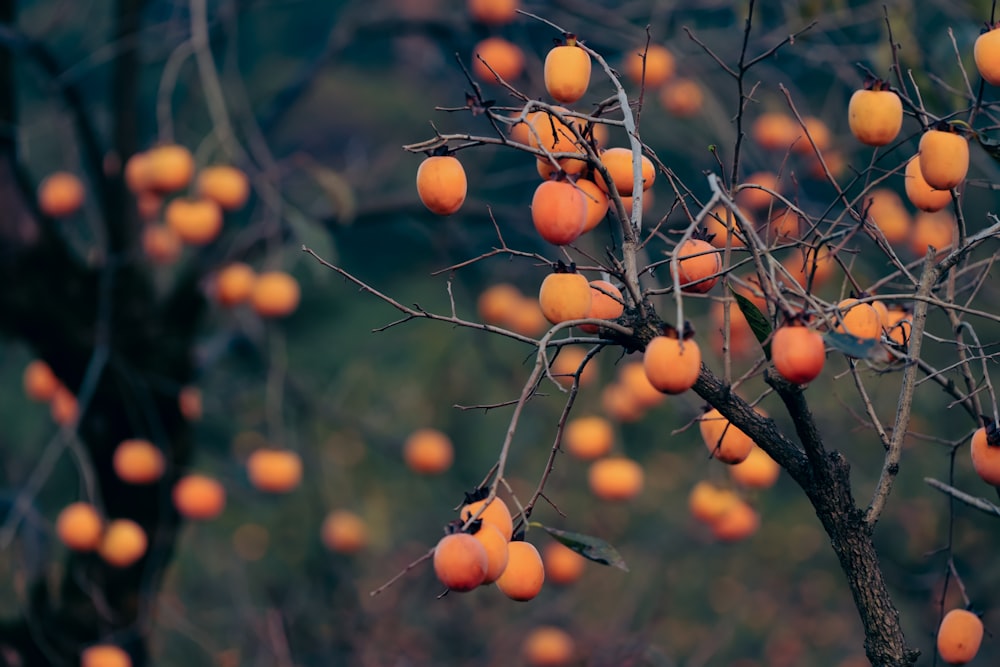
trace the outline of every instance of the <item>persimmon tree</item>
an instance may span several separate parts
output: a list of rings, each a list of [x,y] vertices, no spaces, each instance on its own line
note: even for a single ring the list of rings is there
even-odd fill
[[[65,36],[60,21],[38,28],[44,3],[0,2],[0,191],[6,214],[0,222],[0,324],[24,389],[4,392],[5,428],[0,564],[12,583],[0,593],[0,655],[7,664],[139,665],[208,656],[214,664],[370,664],[448,661],[506,665],[519,647],[530,664],[623,664],[664,644],[694,665],[722,655],[756,665],[721,616],[702,629],[689,590],[717,613],[753,589],[742,578],[796,594],[747,598],[769,664],[803,664],[808,640],[824,658],[910,666],[924,647],[951,661],[990,659],[996,582],[982,573],[992,544],[970,525],[991,525],[1000,509],[983,491],[1000,480],[996,401],[989,373],[998,329],[992,273],[999,222],[989,208],[997,175],[995,30],[976,40],[980,17],[971,8],[873,6],[827,9],[788,3],[618,11],[593,2],[515,13],[516,2],[471,1],[461,12],[411,2],[337,3],[321,48],[289,66],[266,47],[278,23],[254,2],[98,3],[102,20]],[[786,575],[786,564],[829,543],[851,597],[858,630],[832,610],[780,624],[795,595],[823,599],[823,565]],[[588,566],[578,555],[632,572],[560,606],[530,601],[575,583]],[[441,96],[429,138],[388,145],[429,90]],[[942,548],[916,565],[894,530]],[[733,556],[732,571],[706,572],[705,545]],[[366,303],[399,315],[363,336]],[[33,422],[43,403],[49,430],[22,441],[21,421]],[[461,441],[445,432],[443,413],[472,422]],[[371,73],[393,58],[392,86]],[[353,59],[362,66],[330,76],[327,66]],[[816,515],[805,528],[782,510]],[[418,319],[433,333],[406,339]],[[572,618],[597,616],[575,634]],[[344,150],[326,151],[327,130]],[[645,535],[624,530],[638,516]],[[583,488],[598,505],[577,504]]]
[[[498,244],[492,251],[441,270],[452,284],[472,265],[503,259],[554,268],[541,284],[540,306],[552,326],[532,334],[466,316],[453,299],[451,313],[439,314],[398,302],[365,280],[309,252],[331,270],[403,313],[397,324],[425,318],[518,340],[533,350],[534,362],[512,406],[508,429],[496,435],[498,459],[482,484],[487,501],[510,492],[510,454],[525,406],[552,388],[563,397],[562,415],[552,430],[551,453],[531,494],[513,497],[517,530],[544,528],[530,519],[540,502],[558,504],[559,490],[550,486],[586,365],[599,355],[643,354],[646,379],[662,393],[694,392],[727,424],[708,448],[716,458],[733,465],[745,459],[751,449],[723,455],[726,430],[738,429],[786,471],[812,506],[839,562],[863,626],[865,653],[874,666],[905,666],[918,661],[888,587],[874,537],[902,466],[917,387],[936,385],[937,397],[964,414],[966,429],[951,447],[951,456],[968,456],[964,446],[981,421],[996,421],[996,400],[987,370],[992,356],[980,333],[994,328],[988,277],[1000,222],[991,212],[967,203],[966,190],[981,185],[968,179],[970,141],[983,157],[995,152],[989,97],[954,37],[953,64],[962,73],[964,108],[930,106],[926,90],[893,59],[886,82],[862,65],[858,69],[859,92],[842,109],[858,142],[874,147],[866,164],[845,166],[827,131],[779,84],[784,137],[755,123],[755,104],[766,92],[754,83],[754,68],[763,60],[782,55],[809,25],[759,54],[748,50],[756,3],[748,3],[743,46],[731,60],[690,32],[689,36],[729,79],[736,139],[733,147],[710,146],[716,163],[700,183],[679,178],[669,156],[644,141],[640,118],[650,89],[621,75],[587,39],[529,13],[565,39],[545,58],[545,84],[550,100],[531,97],[490,69],[505,103],[485,98],[481,85],[470,77],[465,107],[451,109],[431,138],[404,148],[427,156],[419,171],[444,158],[470,164],[485,150],[516,150],[537,161],[542,178],[529,212],[547,250],[527,253],[507,245],[504,232],[519,221],[493,215]],[[859,420],[884,451],[875,488],[858,497],[848,455],[823,435],[813,401],[835,383],[852,385]],[[938,205],[910,196],[924,216],[938,210],[943,234],[930,237],[919,226],[889,240],[889,213],[872,213],[887,183],[901,182],[907,165],[918,165],[930,193],[949,193]],[[771,169],[776,177],[764,184],[747,178],[743,151],[746,134],[773,149]],[[587,281],[579,275],[611,281],[614,291],[594,288],[622,305],[619,317],[591,317]],[[561,351],[576,344],[590,347],[565,389],[551,369]],[[797,154],[810,161],[831,200],[812,202],[792,162]],[[460,216],[468,182],[462,177],[441,179],[439,198],[460,202],[443,211],[420,196],[432,211]],[[669,214],[650,219],[643,201],[655,178],[668,181]],[[702,293],[721,307],[722,318],[692,329],[689,314]],[[462,113],[486,118],[491,131],[479,134],[450,129]],[[942,482],[928,480],[934,487],[992,514],[996,507]],[[608,554],[588,538],[563,536],[565,542],[600,561]],[[782,425],[754,407],[768,396],[776,397],[788,418]],[[587,206],[607,211],[606,223],[584,232]],[[606,98],[588,93],[593,62],[595,76],[611,86]],[[616,130],[622,147],[597,139],[601,128]],[[887,13],[882,17],[894,57],[899,48]],[[464,514],[457,529],[476,529],[478,514]],[[701,364],[701,351],[715,333],[714,355]],[[581,184],[587,180],[602,186],[595,197]],[[950,354],[927,353],[927,344],[945,346]],[[886,399],[885,393],[887,376],[892,378],[893,407]],[[648,44],[627,58],[645,58]],[[703,231],[710,222],[720,231],[713,236]],[[946,577],[959,577],[952,561]],[[746,344],[748,331],[760,346]]]

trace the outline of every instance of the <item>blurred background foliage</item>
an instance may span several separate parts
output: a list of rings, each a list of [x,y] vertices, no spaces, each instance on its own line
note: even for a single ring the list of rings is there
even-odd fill
[[[533,520],[603,537],[618,547],[631,572],[589,564],[580,582],[549,586],[531,603],[513,603],[492,587],[444,598],[427,562],[374,598],[371,592],[434,544],[464,493],[480,483],[498,454],[510,409],[456,409],[516,399],[534,357],[526,345],[441,323],[417,321],[372,334],[399,314],[299,253],[303,243],[402,303],[448,313],[450,287],[459,316],[475,319],[475,300],[484,287],[505,279],[532,295],[548,269],[527,260],[496,257],[442,276],[431,273],[489,250],[497,244],[491,210],[509,246],[557,258],[534,234],[526,208],[537,180],[532,157],[487,147],[461,152],[471,191],[462,213],[440,220],[422,209],[412,184],[419,158],[400,149],[440,131],[491,134],[485,119],[434,107],[462,107],[469,84],[461,74],[478,39],[499,32],[523,48],[528,62],[517,87],[533,98],[542,96],[541,63],[556,31],[526,17],[500,29],[474,24],[456,0],[210,2],[213,48],[238,137],[265,143],[273,159],[266,174],[287,198],[284,248],[271,248],[265,262],[290,268],[303,284],[304,299],[295,316],[265,325],[243,310],[210,312],[197,351],[206,416],[197,426],[194,468],[219,476],[230,498],[222,518],[184,527],[146,628],[157,665],[512,665],[526,632],[543,623],[564,627],[576,638],[580,665],[864,665],[861,626],[826,536],[791,480],[748,496],[763,518],[759,532],[739,544],[718,543],[687,511],[687,494],[699,479],[727,480],[723,466],[709,459],[692,422],[703,406],[692,393],[670,398],[637,422],[617,425],[616,450],[643,462],[647,486],[637,499],[619,506],[594,499],[586,486],[586,464],[560,454],[545,493],[559,510],[541,503]],[[867,167],[872,152],[852,139],[846,124],[846,102],[868,69],[888,78],[891,59],[885,16],[890,20],[901,66],[918,85],[927,109],[942,115],[966,105],[959,58],[972,77],[971,46],[990,10],[990,2],[890,2],[839,2],[758,2],[747,52],[753,55],[814,24],[751,71],[745,123],[766,110],[788,110],[783,85],[800,113],[823,118],[847,164]],[[975,425],[931,382],[918,389],[912,435],[877,540],[908,639],[930,664],[949,552],[988,630],[997,628],[1000,575],[992,562],[1000,537],[991,519],[950,503],[923,483],[925,475],[949,479],[950,443],[964,443]],[[693,210],[709,193],[704,174],[732,160],[738,97],[734,81],[685,33],[689,31],[731,66],[739,56],[747,3],[567,0],[523,5],[573,32],[615,66],[649,37],[676,53],[679,73],[699,81],[706,98],[700,115],[674,120],[647,94],[640,118],[641,137],[688,188]],[[149,1],[141,32],[128,44],[109,40],[111,2],[23,2],[19,28],[47,45],[87,96],[88,109],[108,132],[108,58],[118,48],[139,48],[144,68],[137,120],[145,148],[158,138],[157,101],[164,65],[188,31],[188,6],[172,0]],[[0,551],[0,611],[16,616],[24,577],[59,570],[62,551],[51,530],[57,510],[80,495],[77,461],[64,454],[40,487],[16,544]],[[0,484],[9,503],[25,485],[57,427],[20,392],[20,373],[33,355],[29,341],[7,341],[0,358]],[[883,451],[865,419],[843,357],[831,353],[827,372],[806,392],[828,443],[849,457],[860,501],[872,493]],[[17,130],[26,166],[38,178],[57,168],[79,169],[78,143],[67,111],[31,62],[18,63],[24,122]],[[508,468],[518,495],[533,491],[552,443],[564,395],[549,385],[521,422]],[[218,149],[194,63],[182,63],[171,98],[175,138],[207,162]],[[302,487],[284,496],[263,496],[249,485],[242,462],[262,441],[294,448],[307,469]],[[778,156],[746,142],[742,172],[782,169],[791,197],[818,216],[836,195],[828,183],[808,177],[802,158]],[[439,477],[418,476],[404,467],[400,449],[407,434],[424,425],[441,429],[455,442],[455,465]],[[358,556],[331,555],[319,541],[319,522],[333,508],[349,508],[364,517],[371,541]],[[998,168],[976,150],[963,207],[973,230],[984,226],[991,206]],[[599,413],[601,385],[613,379],[622,360],[613,348],[598,354],[599,383],[582,388],[575,414]],[[894,413],[900,373],[864,372],[882,419]],[[664,230],[685,226],[665,178],[658,180],[649,219],[669,218]],[[976,495],[992,493],[974,476],[964,446],[954,461],[954,483]],[[100,232],[92,214],[65,231],[84,248]],[[854,273],[874,281],[885,267],[874,253],[861,252]],[[918,126],[909,118],[903,129],[910,136],[888,159],[902,161],[915,151]],[[696,328],[708,333],[707,303],[688,299]],[[996,639],[988,634],[976,665],[1000,660]],[[760,403],[789,433],[791,425],[773,396]],[[611,85],[596,73],[588,100],[612,94]],[[256,201],[234,224],[250,225],[266,213]],[[502,89],[483,82],[485,97],[516,106]],[[947,342],[932,346],[930,359],[948,359],[951,351]],[[751,379],[740,394],[756,398],[766,387]],[[829,299],[851,288],[835,280],[824,288]],[[943,318],[928,328],[946,340],[952,337]],[[609,238],[603,234],[583,244],[599,254]],[[531,530],[528,539],[542,546],[549,537]],[[946,607],[961,604],[952,583]],[[996,341],[996,330],[983,329],[982,341]],[[174,269],[156,269],[166,286]],[[219,247],[215,263],[236,252]],[[902,193],[901,175],[887,182]]]

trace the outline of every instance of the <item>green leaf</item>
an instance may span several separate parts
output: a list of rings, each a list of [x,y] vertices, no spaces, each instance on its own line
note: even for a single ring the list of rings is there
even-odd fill
[[[730,290],[736,301],[742,313],[750,326],[758,341],[762,346],[767,358],[771,359],[771,352],[769,339],[772,333],[772,329],[770,323],[767,318],[752,301],[730,288]]]
[[[881,342],[876,339],[863,339],[847,333],[835,332],[827,332],[822,335],[828,346],[841,352],[848,356],[860,359],[865,359],[877,362],[886,362],[892,358]]]
[[[604,565],[608,565],[629,572],[628,568],[621,556],[613,546],[600,538],[580,533],[562,530],[550,527],[537,522],[530,522],[530,526],[544,529],[555,539],[587,559]]]

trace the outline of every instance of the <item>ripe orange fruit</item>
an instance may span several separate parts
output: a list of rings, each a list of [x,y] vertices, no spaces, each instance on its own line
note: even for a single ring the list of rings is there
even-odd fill
[[[925,179],[921,170],[921,162],[918,155],[909,160],[904,170],[905,184],[905,190],[907,197],[914,206],[921,210],[931,212],[940,210],[952,203],[951,191],[933,188]]]
[[[682,245],[677,254],[677,262],[680,286],[683,292],[703,294],[711,290],[719,279],[719,273],[722,269],[722,257],[709,242],[700,238],[688,238]]]
[[[597,379],[598,369],[597,364],[591,360],[580,370],[586,356],[586,351],[580,346],[563,346],[556,357],[551,361],[550,372],[561,385],[568,387],[572,385],[575,375],[579,370],[579,386],[583,387],[591,384]]]
[[[628,361],[619,368],[619,382],[625,390],[626,397],[642,411],[655,406],[663,402],[666,396],[650,382],[645,370],[642,360]]]
[[[592,280],[590,284],[592,297],[590,309],[586,317],[607,320],[615,320],[623,314],[624,310],[623,297],[621,291],[610,282],[603,280]],[[578,327],[583,331],[589,333],[597,333],[599,329],[598,325],[582,324]]]
[[[817,149],[824,154],[830,147],[832,142],[831,133],[826,123],[820,118],[813,116],[807,116],[802,119],[805,130],[802,134],[801,138],[792,146],[794,152],[805,155],[814,156]],[[812,142],[808,141],[811,137]]]
[[[513,519],[506,502],[499,497],[495,497],[478,517],[485,524],[491,524],[497,527],[505,539],[509,541],[513,535]],[[464,522],[473,516],[485,505],[486,498],[467,503],[460,509],[460,517]]]
[[[466,592],[472,590],[482,584],[488,569],[488,556],[482,543],[469,533],[454,533],[445,536],[439,541],[434,550],[433,563],[435,573],[440,582],[450,590],[458,592]]]
[[[470,15],[473,20],[489,25],[499,26],[513,21],[517,15],[516,11],[520,5],[519,0],[468,0],[467,7]]]
[[[496,581],[496,586],[508,597],[517,601],[527,601],[535,597],[540,591],[544,582],[545,574],[543,562],[537,549],[533,544],[523,541],[513,541],[508,544],[508,560],[506,568]]]
[[[466,199],[468,183],[464,168],[458,159],[451,155],[432,155],[423,160],[417,170],[416,185],[419,198],[428,210],[439,215],[450,215],[458,211]]]
[[[636,401],[629,389],[619,382],[615,382],[605,386],[602,390],[600,399],[602,410],[614,421],[625,423],[632,423],[641,419],[645,413],[645,408]],[[660,399],[665,396],[652,388]],[[640,364],[639,370],[645,380]]]
[[[222,210],[216,202],[208,199],[190,199],[182,197],[177,197],[169,202],[164,211],[164,223],[175,232],[182,242],[192,245],[204,245],[216,239],[222,230],[223,222]]]
[[[82,206],[85,196],[85,190],[83,184],[77,176],[69,172],[59,171],[49,175],[40,183],[37,196],[39,209],[44,215],[55,218],[65,217],[75,214]]]
[[[825,345],[822,336],[816,330],[801,326],[784,325],[778,328],[773,334],[771,348],[772,358],[776,371],[784,378],[793,384],[806,384],[818,377],[822,370],[825,362]]]
[[[24,391],[28,398],[37,402],[47,402],[51,401],[61,384],[49,365],[44,361],[36,359],[30,362],[25,368],[22,376]]]
[[[570,157],[558,158],[557,162],[558,167],[547,157],[540,157],[536,159],[536,168],[539,175],[543,181],[550,180],[556,176],[557,172],[561,170],[568,175],[579,175],[588,167],[585,157],[575,158]]]
[[[643,365],[647,378],[656,389],[667,394],[680,394],[691,388],[697,380],[701,369],[702,359],[699,346],[692,337],[682,342],[675,337],[663,335],[655,337],[648,343],[643,356]]]
[[[161,478],[165,468],[165,462],[163,454],[153,443],[145,439],[126,439],[119,444],[114,453],[112,462],[115,472],[120,479],[131,484],[150,484]]]
[[[593,291],[585,276],[579,273],[561,272],[555,272],[546,276],[541,285],[538,298],[539,304],[543,313],[548,321],[554,324],[566,321],[585,318],[589,315],[593,299]]]
[[[743,247],[745,243],[736,223],[735,215],[724,205],[720,205],[715,208],[704,218],[703,223],[707,235],[712,237],[710,243],[716,248],[724,248],[727,241],[727,234],[731,229],[731,247]],[[747,215],[748,211],[743,214]]]
[[[291,275],[283,271],[276,270],[259,273],[254,283],[250,299],[251,304],[254,310],[259,316],[267,318],[278,318],[288,316],[296,310],[300,302],[301,292],[297,280]]]
[[[99,547],[98,552],[101,558],[110,565],[120,568],[128,567],[140,559],[146,552],[148,545],[148,539],[142,527],[134,521],[127,519],[115,519],[108,523]]]
[[[522,74],[524,66],[524,54],[519,46],[501,37],[493,36],[480,41],[473,49],[472,72],[478,79],[491,83],[496,82],[496,75],[510,83]]]
[[[925,256],[929,248],[933,247],[938,255],[950,249],[955,243],[958,231],[956,218],[953,214],[945,210],[933,212],[920,211],[914,218],[913,230],[910,240],[910,250],[919,257]]]
[[[610,422],[603,417],[595,415],[574,418],[567,422],[563,436],[563,443],[568,453],[582,460],[593,460],[606,455],[612,448],[614,441],[614,430]]]
[[[707,481],[699,481],[691,490],[688,499],[689,510],[694,518],[703,523],[711,525],[717,521],[742,500],[730,489],[721,488]]]
[[[449,469],[453,463],[454,455],[454,449],[450,438],[442,432],[436,429],[427,427],[415,430],[407,437],[403,444],[403,457],[406,464],[411,470],[420,474],[439,474]]]
[[[850,130],[859,141],[869,146],[884,146],[895,140],[901,130],[903,118],[903,110],[901,100],[895,92],[887,89],[887,84],[878,81],[872,89],[861,89],[854,92],[849,102],[848,119]]]
[[[547,580],[558,585],[567,585],[575,582],[581,577],[586,567],[587,559],[572,549],[557,541],[550,541],[542,550],[542,557]]]
[[[971,457],[975,472],[988,484],[1000,487],[1000,445],[1000,440],[994,433],[991,438],[986,437],[992,433],[985,427],[980,427],[974,433],[971,439]],[[993,440],[993,445],[989,442]]]
[[[973,660],[978,653],[984,633],[983,623],[977,615],[970,611],[962,609],[952,609],[943,617],[937,633],[937,651],[945,662],[955,665],[963,665]]]
[[[582,233],[587,217],[588,202],[583,193],[568,181],[548,180],[538,185],[532,198],[531,213],[533,223],[540,236],[547,241],[556,245],[565,245],[572,242]]]
[[[482,544],[487,555],[487,569],[482,584],[486,585],[494,582],[498,579],[506,568],[508,561],[508,541],[494,523],[483,523],[477,532],[472,535]]]
[[[740,498],[735,504],[712,524],[711,528],[714,536],[721,541],[732,542],[745,539],[756,532],[760,524],[760,518],[757,512],[747,503]]]
[[[593,494],[602,500],[611,501],[625,501],[633,498],[640,493],[644,485],[644,472],[639,463],[623,456],[613,456],[596,460],[590,466],[588,472],[588,483]]]
[[[186,147],[178,145],[162,145],[150,149],[145,153],[144,164],[139,163],[145,173],[137,180],[144,181],[142,189],[151,189],[162,194],[178,191],[186,187],[191,181],[195,171],[195,164],[192,154]]]
[[[705,444],[713,457],[727,464],[735,464],[745,460],[749,455],[754,445],[753,440],[746,434],[727,419],[716,409],[712,408],[705,413],[699,420],[699,429]]]
[[[970,159],[968,141],[964,136],[955,132],[935,129],[930,129],[921,136],[918,157],[922,174],[927,183],[933,188],[940,190],[951,190],[963,181],[968,171]]]
[[[619,195],[631,197],[633,190],[633,155],[631,149],[623,147],[613,147],[604,150],[600,155],[600,160],[606,168]],[[654,184],[656,173],[654,165],[648,157],[641,155],[642,190],[647,190]],[[600,172],[595,171],[595,181],[600,188],[607,193],[610,193],[610,189]],[[631,209],[629,204],[625,210]]]
[[[537,298],[523,297],[518,301],[505,324],[508,328],[516,333],[527,336],[536,336],[545,331],[549,328],[549,324],[541,310]]]
[[[557,101],[564,104],[574,103],[584,96],[589,85],[591,73],[591,60],[589,54],[577,45],[575,37],[568,36],[564,45],[554,46],[545,57],[543,76],[546,89],[550,96]]]
[[[760,210],[768,208],[774,200],[769,191],[779,192],[779,182],[777,176],[770,172],[762,171],[750,174],[736,194],[736,202],[739,206],[755,210]],[[756,185],[761,187],[747,187],[747,185]]]
[[[325,518],[321,527],[321,540],[326,548],[336,553],[347,554],[354,554],[367,547],[368,537],[366,524],[360,516],[347,510],[336,510],[330,512]]]
[[[704,105],[704,95],[701,85],[695,80],[687,78],[675,78],[664,86],[660,92],[659,99],[661,106],[670,114],[679,118],[690,118],[698,115]]]
[[[571,664],[576,650],[574,641],[571,635],[562,629],[552,626],[539,626],[530,631],[524,638],[521,649],[522,654],[529,667],[563,667]]]
[[[81,652],[80,663],[80,667],[131,667],[132,663],[129,654],[119,647],[108,644],[103,645],[96,645],[88,647]]]
[[[176,262],[182,251],[182,244],[181,240],[175,231],[165,225],[149,224],[143,227],[142,242],[143,251],[152,262],[159,265],[170,265]]]
[[[94,506],[86,502],[75,502],[65,507],[59,514],[56,521],[56,533],[65,546],[75,551],[93,551],[99,547],[104,529],[102,520]]]
[[[298,485],[302,477],[302,459],[295,451],[265,448],[255,450],[247,460],[247,469],[249,480],[254,487],[261,491],[272,493],[284,493],[292,490]]]
[[[128,158],[125,163],[123,171],[123,178],[129,191],[136,195],[143,193],[151,192],[150,175],[149,167],[150,163],[147,152],[137,152]]]
[[[196,191],[199,197],[215,201],[224,211],[236,211],[242,209],[249,197],[250,191],[250,185],[246,174],[241,170],[235,167],[227,165],[216,165],[206,167],[198,174],[196,185]]]
[[[624,73],[629,80],[636,85],[644,85],[648,89],[658,88],[666,83],[674,76],[676,63],[673,55],[666,47],[659,44],[649,44],[648,47],[641,47],[628,53],[625,57],[623,67]],[[645,50],[645,58],[642,57]]]
[[[991,26],[976,39],[973,52],[975,64],[983,79],[994,86],[1000,85],[1000,34],[997,30],[998,24]]]
[[[896,244],[906,241],[910,236],[912,224],[912,218],[906,208],[898,194],[894,191],[886,188],[876,188],[869,193],[870,203],[868,207],[868,216],[881,231],[889,243]]]
[[[800,235],[801,220],[799,214],[791,208],[782,206],[775,209],[769,219],[767,233],[767,238],[769,242],[773,243],[777,242],[782,243],[797,239]]]
[[[172,491],[172,498],[176,509],[184,517],[195,520],[208,520],[216,518],[224,510],[226,499],[225,489],[216,479],[200,474],[188,474],[178,480]]]
[[[77,399],[73,393],[63,385],[61,383],[54,394],[50,403],[50,413],[53,420],[56,424],[66,427],[75,425],[79,417],[79,408]]]
[[[912,319],[907,311],[901,308],[893,308],[889,310],[886,322],[884,328],[890,340],[894,342],[898,345],[904,346],[908,344],[912,328]]]
[[[578,178],[575,183],[576,187],[581,190],[587,207],[583,229],[581,233],[586,233],[597,227],[606,215],[610,206],[610,201],[607,194],[594,181],[583,178]]]
[[[253,292],[257,275],[253,268],[242,262],[232,262],[221,269],[216,276],[214,286],[214,295],[216,300],[225,307],[231,307],[249,300]]]
[[[780,474],[781,467],[762,449],[754,444],[746,459],[729,467],[730,474],[734,481],[746,488],[759,489],[769,488],[775,484]]]
[[[577,139],[572,127],[544,109],[527,113],[525,126],[528,134],[528,144],[533,148],[542,148],[552,153],[571,152],[578,152]],[[574,118],[569,118],[568,123],[572,124],[579,130],[583,130],[582,122]],[[570,111],[563,107],[557,106],[553,109],[561,114]]]
[[[841,317],[836,326],[835,330],[841,333],[847,333],[862,339],[876,339],[880,337],[881,331],[881,324],[878,313],[870,303],[861,303],[857,299],[849,298],[839,302],[837,307],[840,313]]]
[[[803,134],[801,128],[793,117],[783,112],[765,112],[756,118],[751,125],[751,137],[760,147],[766,150],[785,151]]]
[[[515,309],[520,306],[523,296],[517,287],[509,283],[504,282],[491,285],[481,292],[477,300],[477,311],[483,322],[498,325],[503,325],[507,323]]]
[[[810,249],[798,248],[786,259],[781,262],[793,279],[804,289],[809,288],[814,291],[824,284],[831,277],[838,267],[828,247],[824,246],[815,251]]]

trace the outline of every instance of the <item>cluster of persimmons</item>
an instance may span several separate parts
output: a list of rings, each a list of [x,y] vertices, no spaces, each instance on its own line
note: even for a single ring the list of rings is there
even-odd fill
[[[489,110],[495,122],[511,127],[506,145],[534,155],[540,181],[529,205],[531,220],[540,238],[569,258],[564,249],[599,227],[611,213],[621,226],[634,223],[618,213],[632,214],[634,194],[649,196],[657,174],[653,159],[630,146],[608,146],[608,132],[600,118],[569,109],[587,94],[594,58],[572,34],[544,57],[544,85],[551,102],[530,102],[508,116]],[[799,245],[810,222],[781,196],[783,184],[776,173],[753,173],[734,193],[733,200],[697,217],[702,226],[689,231],[670,253],[670,282],[684,294],[707,294],[730,269],[722,264],[731,249],[784,245],[795,250],[780,277],[809,294],[843,266],[827,246]],[[663,332],[646,343],[641,362],[622,362],[618,380],[604,388],[601,401],[606,415],[586,415],[567,420],[560,440],[563,451],[591,463],[589,482],[594,494],[608,500],[628,500],[642,489],[642,467],[614,450],[614,421],[633,421],[668,395],[686,392],[697,382],[702,361],[700,344],[687,328],[659,323]],[[877,184],[866,191],[863,216],[893,248],[904,248],[919,260],[933,250],[935,260],[956,247],[958,234],[955,216],[947,210],[969,172],[969,132],[961,123],[933,122],[923,128],[917,152],[902,165],[906,199],[918,212],[913,216],[895,191]],[[766,316],[778,306],[777,325],[766,340],[774,370],[793,385],[807,385],[822,374],[827,354],[828,332],[862,343],[868,340],[905,356],[913,324],[909,309],[861,291],[833,303],[827,312],[787,311],[794,298],[772,306],[758,283],[758,289],[740,289],[744,300]],[[479,297],[478,312],[483,322],[526,336],[539,337],[553,324],[616,341],[615,326],[633,323],[636,294],[605,274],[591,277],[559,260],[539,286],[537,297],[526,295],[507,282],[488,286]],[[749,136],[763,149],[803,157],[815,178],[835,178],[846,165],[821,119],[769,111],[755,118]],[[780,467],[746,435],[711,408],[697,422],[711,457],[729,465],[735,487],[765,488],[776,482]],[[884,81],[871,79],[851,96],[846,113],[850,133],[863,145],[882,148],[896,141],[905,121],[901,97]],[[742,539],[756,530],[760,517],[736,490],[703,480],[690,493],[690,511],[722,540]],[[462,163],[446,142],[429,153],[417,170],[416,189],[426,208],[439,215],[454,215],[464,204],[469,186]],[[440,543],[435,555],[438,577],[453,590],[467,590],[491,578],[491,558],[482,558],[477,547],[463,548],[465,577],[457,577],[436,561],[459,562],[456,545],[490,541],[470,530],[468,509],[460,525]],[[945,615],[938,634],[938,653],[950,664],[963,664],[975,657],[984,630],[977,615],[957,608]],[[509,83],[519,76],[525,60],[516,47],[493,36],[476,47],[472,74],[484,81]],[[654,90],[673,78],[674,60],[666,48],[650,43],[622,62],[623,78]],[[729,353],[741,357],[757,346],[757,335],[744,316],[745,305],[726,313],[733,301],[720,299],[711,304],[712,321],[720,338],[726,320]],[[971,444],[973,466],[983,481],[1000,487],[1000,435],[992,424],[976,431]],[[560,384],[584,386],[594,380],[582,347],[560,346],[548,370]],[[986,30],[975,44],[974,59],[983,80],[1000,86],[1000,30]],[[469,2],[475,20],[496,26],[512,19],[517,3]],[[479,8],[503,5],[511,9],[502,20],[493,20]],[[758,227],[755,219],[763,213],[766,222]]]

